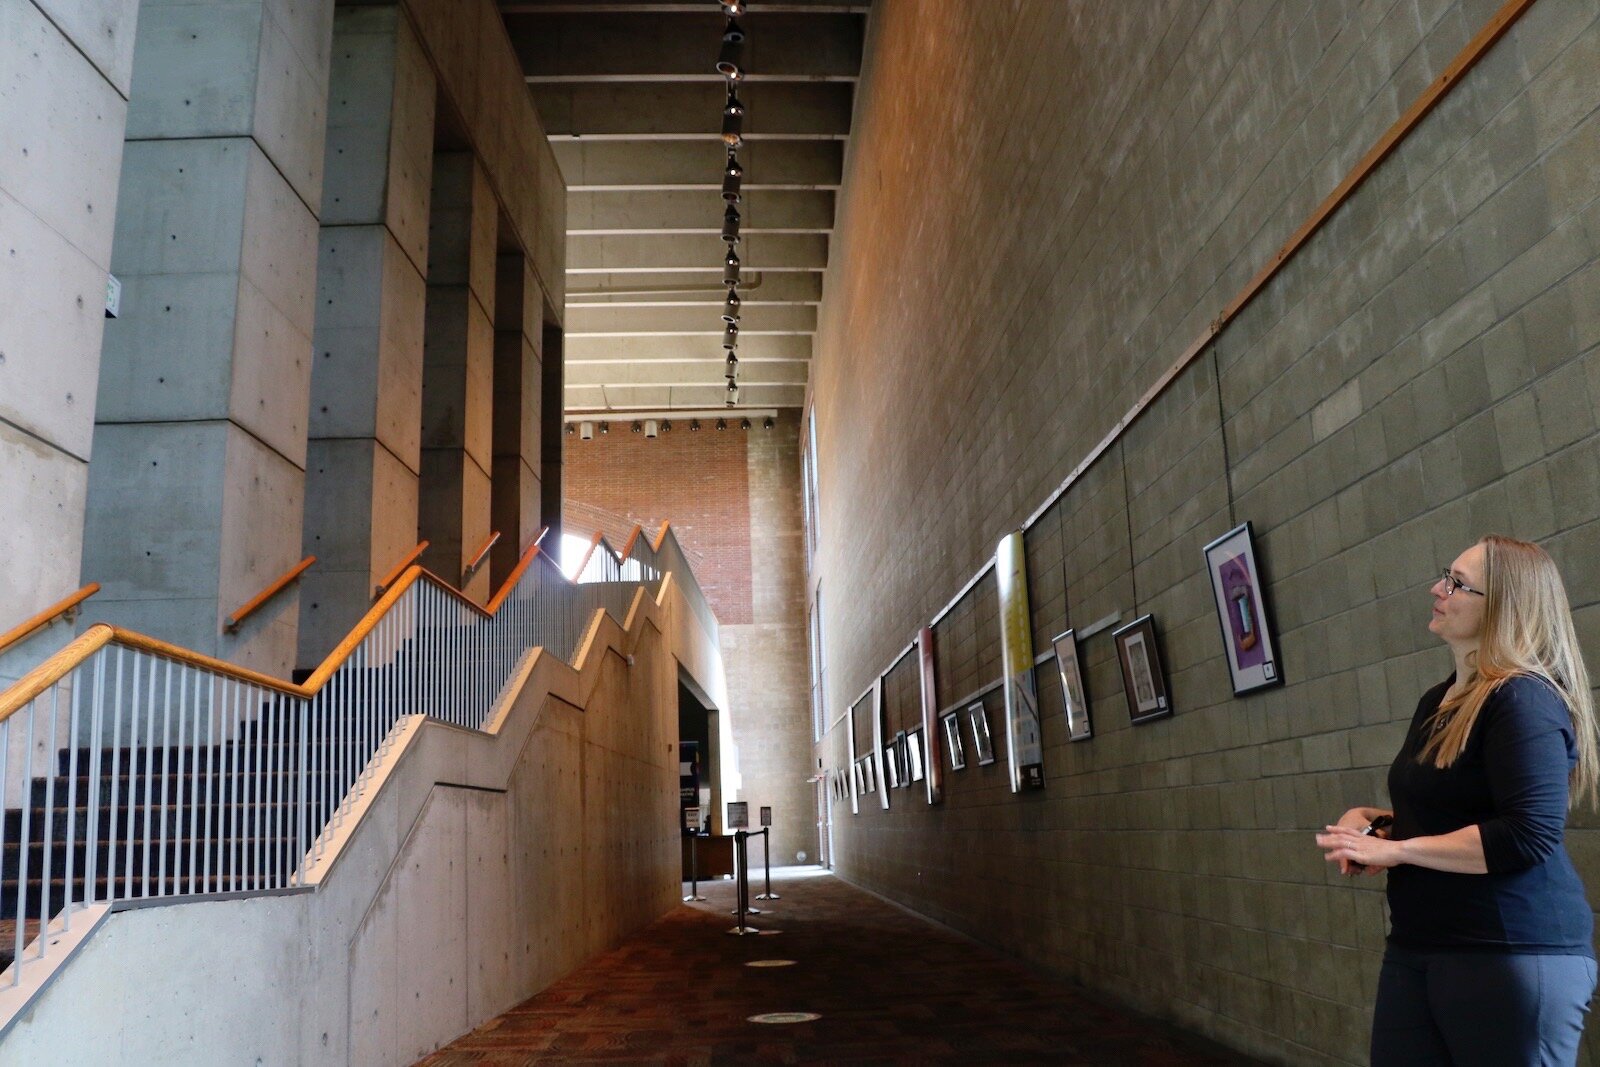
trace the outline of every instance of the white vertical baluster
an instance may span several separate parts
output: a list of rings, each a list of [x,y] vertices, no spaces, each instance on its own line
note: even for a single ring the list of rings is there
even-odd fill
[[[27,722],[25,743],[19,784],[21,792],[21,816],[18,841],[19,853],[17,885],[16,924],[14,934],[13,986],[19,983],[24,949],[24,934],[26,926],[26,896],[28,881],[31,834],[31,816],[33,805],[31,790],[31,774],[33,761],[34,737],[39,698],[34,698],[20,714],[26,715]]]
[[[50,741],[47,749],[45,767],[44,829],[41,862],[41,890],[39,912],[39,933],[37,958],[42,958],[49,928],[49,910],[51,884],[54,819],[54,787],[58,745],[59,697],[61,682],[51,688]],[[75,668],[68,676],[75,692],[80,682],[79,675],[81,668]],[[70,812],[67,826],[71,826]]]

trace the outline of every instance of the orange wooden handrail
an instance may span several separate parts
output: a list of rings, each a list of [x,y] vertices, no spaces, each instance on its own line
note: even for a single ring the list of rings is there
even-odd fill
[[[423,539],[394,566],[374,588],[374,598],[381,598],[401,576],[426,550],[430,544],[429,540]]]
[[[494,594],[485,606],[485,612],[491,615],[495,614],[532,562],[541,552],[541,543],[549,527],[544,527],[506,578],[498,592]]]
[[[593,535],[589,545],[579,565],[570,576],[574,582],[581,576],[593,554],[603,538],[603,531],[597,530]]]
[[[467,583],[481,566],[484,560],[501,536],[501,531],[493,531],[485,540],[464,568],[463,575],[461,580],[463,585]]]
[[[97,593],[101,588],[98,582],[92,582],[55,604],[27,620],[0,636],[0,651],[20,642],[58,617],[72,613],[83,602]]]
[[[226,618],[224,628],[227,633],[236,633],[243,621],[280,593],[296,580],[311,566],[316,562],[316,556],[307,556],[296,565],[269,585],[261,592]]]
[[[670,521],[663,521],[659,530],[652,544],[652,551],[659,551],[669,530]]]
[[[621,559],[626,560],[630,555],[642,531],[642,526],[636,523],[633,526],[619,554]]]

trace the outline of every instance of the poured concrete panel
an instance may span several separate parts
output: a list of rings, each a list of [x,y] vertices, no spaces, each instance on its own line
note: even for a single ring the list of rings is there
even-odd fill
[[[87,464],[0,420],[0,503],[11,516],[28,516],[27,521],[0,522],[0,558],[27,564],[0,568],[0,599],[7,628],[52,604],[79,587],[81,534],[88,474]]]
[[[132,74],[136,23],[140,5],[137,0],[31,0],[99,71],[124,99],[129,95]]]
[[[423,559],[423,564],[452,584],[459,583],[466,561],[491,533],[491,482],[489,474],[458,449],[424,450],[419,499],[419,533],[431,543]],[[481,601],[486,598],[488,571],[480,568],[470,585],[462,590]]]
[[[93,262],[103,265],[110,262],[111,234],[110,223],[115,214],[118,178],[127,108],[124,98],[30,1],[9,0],[0,9],[0,125],[5,132],[5,150],[0,152],[0,188]]]
[[[223,506],[219,579],[219,618],[224,618],[251,599],[299,561],[304,503],[304,470],[237,426],[229,423],[225,464],[221,489]],[[294,666],[299,590],[292,585],[249,618],[235,634],[220,634],[216,648],[223,659],[285,678]]]
[[[463,447],[485,468],[491,456],[492,436],[491,407],[493,395],[494,331],[483,310],[464,288],[428,288],[422,418],[423,448]]]

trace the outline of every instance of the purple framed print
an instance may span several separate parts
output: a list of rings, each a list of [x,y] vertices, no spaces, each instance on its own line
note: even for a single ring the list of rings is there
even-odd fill
[[[1206,546],[1204,550],[1234,695],[1239,696],[1261,689],[1283,684],[1284,679],[1254,546],[1252,524],[1247,521]]]

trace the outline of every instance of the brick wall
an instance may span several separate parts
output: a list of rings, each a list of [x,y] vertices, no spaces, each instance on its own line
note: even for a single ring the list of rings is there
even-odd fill
[[[650,531],[669,520],[719,621],[721,646],[727,677],[733,738],[737,749],[743,788],[726,799],[749,801],[753,825],[761,806],[773,807],[772,862],[793,863],[802,851],[810,863],[818,857],[814,787],[807,783],[812,768],[798,419],[791,413],[778,417],[774,429],[716,431],[707,419],[699,432],[688,432],[685,420],[674,420],[672,431],[651,439],[630,432],[628,420],[613,422],[610,433],[587,441],[567,436],[565,513],[569,533],[601,526],[613,538],[626,535],[610,524],[640,522]]]
[[[1600,658],[1600,264],[1599,24],[1592,0],[1540,0],[1195,364],[1025,533],[1036,653],[1064,628],[1154,612],[1176,709],[1174,718],[1131,728],[1109,631],[1080,647],[1095,737],[1068,745],[1052,664],[1040,667],[1046,789],[1014,796],[1006,783],[1001,694],[986,696],[999,761],[947,774],[945,803],[834,805],[835,862],[843,875],[1011,952],[1253,1053],[1290,1062],[1363,1062],[1385,922],[1380,880],[1344,881],[1326,870],[1310,834],[1352,803],[1383,803],[1385,771],[1420,692],[1449,671],[1448,654],[1426,633],[1428,577],[1484,531],[1539,539],[1563,566],[1590,661]],[[1092,4],[886,1],[875,6],[819,330],[813,388],[820,447],[821,540],[814,576],[824,590],[829,720],[841,713],[1035,510],[1499,8],[1489,0]],[[1255,523],[1289,684],[1245,699],[1232,698],[1200,547],[1246,518]],[[948,703],[998,678],[999,630],[992,577],[984,578],[936,627],[939,698]],[[1594,814],[1578,813],[1568,844],[1593,893],[1600,892],[1600,839]],[[815,750],[831,764],[842,758],[841,724]]]

